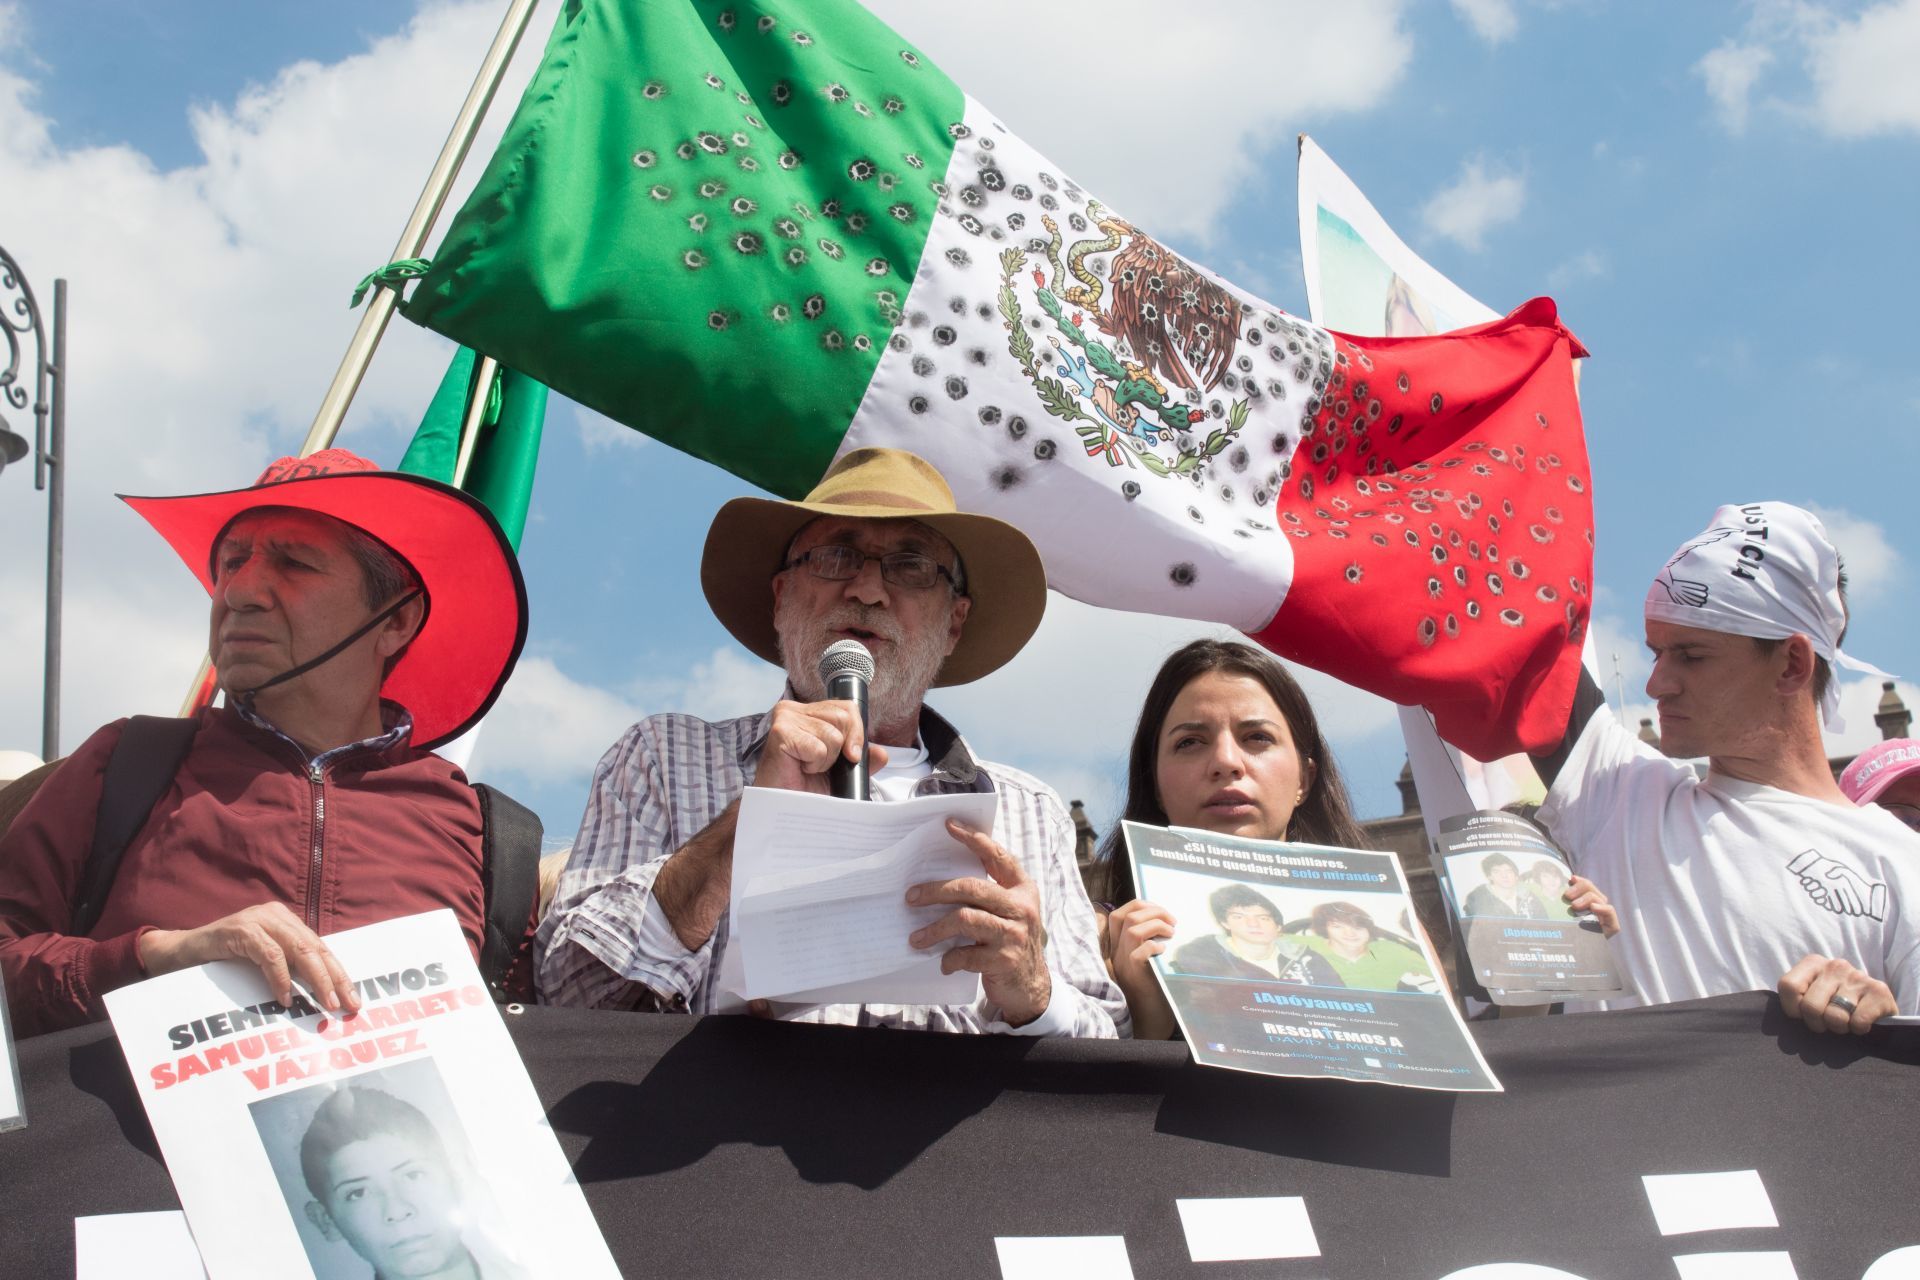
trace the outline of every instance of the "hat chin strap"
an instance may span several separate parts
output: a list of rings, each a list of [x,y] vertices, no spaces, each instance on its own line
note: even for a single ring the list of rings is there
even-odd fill
[[[399,598],[322,654],[294,666],[248,689],[236,692],[231,695],[235,700],[251,708],[258,693],[298,677],[330,661],[394,615],[413,600],[423,594],[424,588],[416,587]]]

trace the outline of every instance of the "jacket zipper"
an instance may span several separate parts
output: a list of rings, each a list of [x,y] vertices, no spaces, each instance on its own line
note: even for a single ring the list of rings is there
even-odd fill
[[[312,837],[308,883],[305,901],[305,918],[307,926],[317,934],[320,927],[320,887],[324,858],[325,792],[323,768],[317,764],[310,767],[308,773],[313,803]]]

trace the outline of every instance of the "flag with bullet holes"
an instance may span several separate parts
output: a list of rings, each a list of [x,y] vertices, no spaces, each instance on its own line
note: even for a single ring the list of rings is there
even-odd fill
[[[1039,545],[1055,589],[1097,605],[1230,623],[1280,654],[1401,703],[1428,705],[1447,739],[1483,758],[1558,739],[1571,701],[1590,598],[1592,500],[1570,359],[1585,353],[1542,298],[1493,323],[1430,338],[1343,337],[1291,316],[1182,257],[1069,178],[854,1],[569,0],[504,138],[403,313],[613,418],[786,497],[806,493],[842,451],[873,445],[907,448],[937,465],[963,507],[1012,521]],[[1178,158],[1164,158],[1160,182],[1181,182]]]

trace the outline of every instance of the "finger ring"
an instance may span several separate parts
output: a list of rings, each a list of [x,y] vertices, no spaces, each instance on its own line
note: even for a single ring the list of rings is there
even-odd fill
[[[1829,1001],[1829,1007],[1837,1007],[1850,1014],[1857,1012],[1858,1005],[1851,999],[1841,994],[1834,994]]]

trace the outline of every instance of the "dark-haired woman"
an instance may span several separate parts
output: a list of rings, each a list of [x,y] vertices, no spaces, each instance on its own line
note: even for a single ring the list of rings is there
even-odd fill
[[[1125,819],[1156,825],[1186,826],[1255,839],[1284,839],[1350,848],[1364,847],[1364,836],[1351,813],[1346,792],[1304,692],[1277,660],[1248,644],[1201,639],[1169,655],[1150,686],[1132,743]],[[1109,964],[1129,1003],[1135,1037],[1164,1039],[1178,1026],[1153,974],[1150,958],[1163,952],[1174,931],[1174,919],[1162,906],[1138,900],[1118,824],[1102,849],[1107,865],[1106,901],[1120,904],[1107,917],[1105,938]]]

